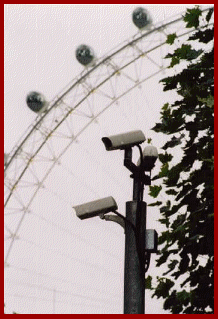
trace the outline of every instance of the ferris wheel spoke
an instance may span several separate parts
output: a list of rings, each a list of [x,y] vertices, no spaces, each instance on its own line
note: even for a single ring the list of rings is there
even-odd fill
[[[92,118],[94,115],[94,111],[93,104],[90,100],[90,99],[93,95],[93,94],[85,101],[89,110],[89,114],[91,114],[87,116],[90,118]]]
[[[96,263],[87,262],[85,259],[77,258],[72,256],[72,254],[63,253],[62,251],[56,249],[52,249],[52,248],[47,246],[47,245],[42,244],[38,244],[35,242],[25,238],[19,238],[19,241],[24,242],[32,246],[34,246],[41,250],[42,251],[48,252],[66,259],[67,260],[72,261],[85,265],[88,269],[89,272],[95,272],[96,270],[97,269],[109,275],[117,277],[119,275],[118,274],[112,271],[110,271],[106,269],[100,265]]]
[[[98,156],[95,156],[86,148],[82,145],[80,147],[84,150],[85,154],[89,157],[91,161],[100,167],[101,170],[107,175],[109,180],[111,179],[118,186],[123,188],[124,185],[121,182],[113,173],[113,172],[108,170],[103,164],[101,160],[96,157]],[[96,195],[98,195],[97,198],[98,196],[99,198],[99,194],[95,192],[92,192]],[[88,187],[89,189],[89,186]]]
[[[47,287],[40,284],[31,284],[29,283],[16,280],[13,280],[7,279],[6,282],[9,283],[13,284],[14,286],[19,285],[34,288],[39,288],[43,290],[47,290],[52,292],[55,290],[56,293],[59,293],[65,295],[65,294],[68,295],[74,296],[76,295],[72,294],[72,290],[71,292],[63,291],[61,291],[57,289]],[[119,298],[119,294],[114,294],[106,290],[102,290],[96,289],[93,287],[86,285],[84,285],[80,284],[75,281],[76,282],[69,282],[67,283],[72,283],[74,286],[82,288],[86,290],[90,290],[94,292],[105,292],[103,293],[107,296],[109,295],[111,299],[112,298],[116,299]],[[83,294],[82,297],[85,297]],[[37,273],[33,273],[34,275]],[[114,299],[113,302],[115,301]],[[112,300],[111,301],[112,303]]]
[[[95,289],[97,288],[91,286],[76,282],[77,281],[72,281],[64,279],[59,277],[53,276],[50,274],[45,274],[38,271],[29,269],[24,267],[20,267],[13,265],[12,264],[10,268],[13,268],[17,270],[18,271],[24,272],[28,274],[31,274],[31,276],[35,276],[36,278],[40,278],[40,279],[44,278],[46,279],[50,279],[54,282],[54,286],[56,286],[58,282],[59,283],[69,284],[73,286],[73,287],[77,286],[81,288],[92,290],[96,292],[99,292],[104,293],[107,295],[111,295],[117,298],[120,295],[112,293],[109,291],[104,289],[104,288],[100,290],[101,289]]]
[[[5,229],[10,235],[8,238],[11,238],[11,234],[12,236],[13,234],[13,233],[9,227],[8,227],[6,223],[4,223],[4,227]]]
[[[115,259],[116,259],[120,258],[116,254],[109,252],[105,249],[98,245],[92,243],[80,234],[76,233],[65,227],[60,225],[57,223],[35,212],[31,212],[31,216],[35,217],[45,223],[59,230],[59,231],[69,235],[70,237],[75,238],[80,241],[84,243],[89,246],[93,247],[98,250],[105,254],[105,255],[109,255],[111,257]]]

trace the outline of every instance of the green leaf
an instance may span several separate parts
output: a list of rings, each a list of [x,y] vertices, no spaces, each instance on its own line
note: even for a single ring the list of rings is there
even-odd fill
[[[187,57],[190,53],[191,49],[191,45],[189,44],[182,44],[181,48],[178,48],[175,52],[175,53],[178,57],[182,59],[186,59]]]
[[[209,9],[209,10],[206,16],[206,21],[209,22],[211,18],[214,11],[214,8],[213,8]]]
[[[196,59],[203,53],[203,50],[199,49],[199,50],[192,49],[194,50],[190,50],[187,55],[187,58],[185,58],[189,61]]]
[[[164,263],[165,263],[168,258],[170,254],[170,251],[165,251],[161,253],[161,257],[156,260],[156,267],[158,267],[162,265]]]
[[[182,258],[179,264],[179,269],[181,274],[184,273],[186,273],[188,271],[188,267],[189,265],[190,259],[188,255],[189,254],[185,254]]]
[[[172,155],[167,153],[168,152],[163,153],[165,154],[161,153],[158,155],[158,159],[164,164],[166,164],[166,163],[171,161],[173,157]]]
[[[148,206],[152,206],[150,207],[154,206],[158,206],[162,204],[162,202],[158,201],[157,202],[148,204]]]
[[[189,37],[189,41],[192,40],[192,41],[194,40],[198,40],[200,42],[204,43],[208,43],[214,39],[214,27],[210,28],[212,29],[208,29],[204,31],[200,30],[195,33],[191,36]]]
[[[166,205],[160,208],[160,213],[166,216],[168,216],[170,213],[171,202],[168,200],[167,199]]]
[[[176,49],[174,55],[168,54],[167,56],[168,58],[172,58],[171,67],[180,62],[180,59],[186,60],[190,61],[197,58],[197,57],[203,53],[202,49],[197,50],[193,49],[192,48],[190,44],[182,44],[182,45],[180,48]]]
[[[167,77],[161,80],[160,79],[160,83],[164,83],[164,91],[176,89],[178,84],[178,82],[176,76],[171,76],[173,77]]]
[[[178,264],[178,260],[172,260],[168,265],[168,271],[162,274],[165,275],[174,270],[177,264]]]
[[[169,218],[160,218],[162,219],[158,219],[158,220],[161,224],[166,225],[167,229],[169,227],[170,223],[169,222]]]
[[[186,28],[193,28],[191,27],[197,28],[199,25],[199,19],[202,14],[202,11],[198,8],[200,7],[197,7],[193,9],[187,9],[187,11],[184,17],[184,21],[186,22]]]
[[[163,130],[163,125],[160,123],[156,123],[156,125],[151,129],[153,130],[158,133],[158,132],[162,132]]]
[[[165,110],[169,109],[169,103],[165,103],[161,109],[164,111],[167,111]]]
[[[152,278],[149,274],[145,279],[145,289],[149,289],[152,290]]]
[[[166,231],[162,232],[160,236],[158,238],[158,245],[160,245],[164,243],[164,242],[168,242],[170,238],[170,236],[169,231]]]
[[[165,298],[169,296],[169,292],[172,287],[174,286],[174,282],[170,280],[167,278],[160,278],[159,281],[158,285],[154,294],[153,293],[153,297],[154,295],[158,298],[162,297]]]
[[[162,165],[161,170],[159,173],[159,177],[161,178],[167,176],[169,169],[169,165],[170,164],[166,163]]]
[[[173,190],[175,189],[169,189],[171,190],[167,190],[166,193],[166,194],[171,195],[177,195],[178,193],[178,191]]]
[[[180,63],[180,59],[178,57],[174,56],[173,55],[169,68],[171,68]]]
[[[173,290],[172,292],[165,301],[164,304],[164,308],[165,310],[170,309],[171,309],[177,304],[176,295],[176,290]]]
[[[184,291],[178,292],[177,296],[178,298],[181,302],[182,303],[185,305],[188,305],[190,298],[190,293],[186,292],[188,291],[182,290]]]
[[[171,45],[172,45],[177,37],[176,33],[172,33],[174,34],[169,34],[167,37],[166,43],[170,44]]]
[[[180,163],[176,165],[169,170],[168,174],[168,178],[166,182],[167,186],[170,187],[176,186],[177,183],[180,176],[181,170],[182,170],[181,163]]]
[[[198,97],[198,100],[203,103],[210,108],[213,108],[214,106],[214,97],[211,95],[210,95],[206,98],[202,98]]]
[[[177,138],[174,136],[173,135],[172,139],[163,146],[162,149],[167,150],[168,148],[172,148],[176,146],[181,144],[183,139],[185,135],[183,133],[181,136]]]
[[[162,188],[162,186],[159,186],[155,185],[153,186],[149,186],[149,191],[150,189],[149,195],[155,198],[157,197]]]

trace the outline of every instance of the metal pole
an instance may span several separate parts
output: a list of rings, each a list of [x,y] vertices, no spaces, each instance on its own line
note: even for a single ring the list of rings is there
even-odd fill
[[[124,278],[124,314],[144,314],[145,302],[145,262],[144,258],[145,254],[145,239],[146,217],[146,203],[142,201],[141,194],[141,182],[138,178],[134,178],[133,201],[126,202],[126,218],[129,222],[126,223],[125,234],[125,255]]]

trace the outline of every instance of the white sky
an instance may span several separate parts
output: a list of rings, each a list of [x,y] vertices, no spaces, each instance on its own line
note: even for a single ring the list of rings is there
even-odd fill
[[[111,195],[117,200],[121,214],[125,208],[125,201],[131,200],[132,185],[127,171],[123,166],[123,152],[108,153],[98,144],[99,136],[105,132],[120,131],[122,112],[117,112],[113,109],[103,116],[100,125],[100,131],[93,126],[65,158],[64,169],[57,169],[48,179],[46,187],[50,192],[40,192],[34,202],[33,210],[35,214],[28,216],[19,235],[22,240],[15,242],[9,263],[14,267],[6,270],[5,302],[9,313],[14,310],[21,313],[122,313],[123,303],[123,271],[124,237],[123,230],[113,223],[106,223],[96,218],[88,221],[79,221],[73,214],[71,206],[80,203]],[[90,45],[96,53],[97,58],[104,55],[120,43],[134,35],[138,31],[131,21],[131,13],[137,5],[41,5],[9,4],[5,6],[5,99],[4,110],[5,132],[5,153],[9,152],[36,116],[26,105],[25,100],[27,93],[33,90],[42,92],[49,101],[84,69],[75,59],[75,48],[82,43]],[[141,90],[135,89],[133,95],[125,98],[124,103],[130,104],[130,100],[139,105],[143,103],[147,105],[147,113],[137,113],[140,108],[132,109],[132,127],[144,130],[148,132],[158,118],[158,111],[163,104],[160,90],[156,80]],[[154,24],[183,11],[187,5],[146,5],[153,18]],[[155,314],[165,313],[160,302],[150,298],[149,293],[146,297],[146,313]],[[148,217],[148,226],[160,231],[160,225],[156,222],[158,218],[157,214]],[[148,274],[157,274],[153,256]],[[44,222],[35,216],[42,216],[61,227]],[[90,143],[95,144],[94,152],[90,150]],[[16,216],[12,216],[11,224],[16,223]],[[86,137],[89,133],[92,137],[91,143]],[[67,229],[73,236],[61,229]],[[100,171],[98,161],[103,167]],[[154,138],[154,142],[158,143],[158,138]],[[91,151],[91,157],[85,152]],[[36,245],[29,245],[31,240]],[[113,176],[109,174],[114,171]]]

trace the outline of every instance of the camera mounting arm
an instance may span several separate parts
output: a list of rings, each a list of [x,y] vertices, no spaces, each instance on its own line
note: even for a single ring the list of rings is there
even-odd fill
[[[113,211],[114,214],[117,214],[115,215],[103,214],[99,215],[100,218],[105,220],[108,221],[112,221],[117,223],[121,226],[123,227],[124,231],[125,234],[126,224],[126,223],[130,224],[130,225],[133,229],[135,233],[136,230],[133,224],[124,216],[118,212],[117,211]]]
[[[113,214],[107,215],[103,214],[99,216],[100,218],[105,220],[108,221],[112,221],[118,223],[122,228],[123,226],[124,232],[125,234],[125,217],[123,216],[121,217],[117,215],[111,215]]]
[[[145,185],[151,185],[151,181],[150,176],[146,175],[141,167],[141,165],[139,166],[135,165],[132,161],[132,148],[130,147],[131,148],[126,148],[124,151],[124,166],[129,169],[132,173],[131,177],[135,179],[139,180]],[[141,151],[140,145],[137,145],[139,148]]]

